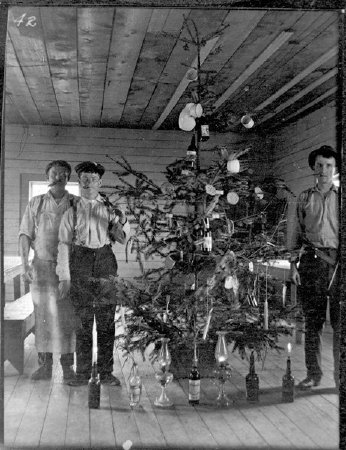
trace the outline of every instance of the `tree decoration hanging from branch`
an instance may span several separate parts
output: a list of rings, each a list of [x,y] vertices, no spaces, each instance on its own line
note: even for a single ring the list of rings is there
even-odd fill
[[[268,348],[276,348],[278,333],[292,331],[287,321],[292,311],[277,300],[273,280],[258,269],[258,261],[265,262],[286,256],[282,238],[284,230],[287,199],[278,192],[288,192],[282,181],[269,176],[260,184],[254,182],[249,164],[250,146],[236,151],[227,145],[214,147],[210,153],[216,156],[206,168],[200,168],[200,135],[194,130],[186,157],[178,159],[165,168],[166,181],[159,186],[146,175],[134,169],[123,157],[121,161],[108,157],[117,165],[114,173],[120,182],[113,188],[116,201],[125,201],[133,232],[127,244],[127,254],[134,254],[142,274],[132,281],[113,279],[115,291],[126,307],[126,331],[117,337],[118,343],[127,354],[139,349],[143,355],[150,344],[155,344],[152,356],[157,356],[157,344],[163,336],[169,338],[171,348],[215,339],[217,331],[227,331],[237,350],[244,356],[247,349],[253,350],[262,358]],[[189,37],[179,37],[186,46],[194,45],[197,49],[197,82],[198,86],[193,98],[195,103],[203,102],[204,87],[201,82],[201,50],[208,40],[222,33],[223,28],[214,33],[201,37],[194,22],[185,18],[183,23]],[[264,298],[268,300],[270,311],[268,330],[264,325]],[[146,265],[149,260],[157,265],[149,270]]]

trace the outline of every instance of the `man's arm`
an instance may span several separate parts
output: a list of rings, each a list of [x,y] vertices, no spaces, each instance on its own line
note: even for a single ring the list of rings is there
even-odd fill
[[[291,254],[290,263],[290,278],[292,282],[296,285],[300,285],[300,277],[298,269],[297,264],[299,260],[299,252],[302,244],[303,230],[301,224],[303,219],[302,214],[301,205],[302,207],[303,197],[301,193],[298,197],[296,206],[293,215],[293,219],[290,221],[288,221],[288,225],[287,240],[287,247]]]
[[[23,275],[24,279],[30,283],[33,281],[33,272],[32,267],[29,263],[29,255],[31,244],[31,240],[28,235],[22,234],[19,237],[19,254],[20,252],[21,261],[23,269]]]
[[[23,271],[23,276],[26,281],[30,283],[33,281],[33,271],[31,266],[29,263],[29,254],[32,243],[35,239],[35,222],[34,213],[35,205],[39,199],[34,197],[29,203],[26,208],[20,225],[19,234],[19,239],[18,243],[21,260]]]
[[[109,231],[109,236],[112,242],[118,242],[124,245],[130,234],[130,225],[127,219],[125,214],[118,208],[113,208],[113,212],[115,216],[112,221]]]
[[[295,285],[299,285],[301,284],[299,272],[297,267],[297,263],[292,261],[290,267],[290,279]]]
[[[59,280],[59,296],[61,299],[67,296],[69,292],[70,288],[70,252],[73,236],[74,229],[73,218],[73,209],[71,208],[65,212],[62,218],[59,229],[59,239],[58,248],[57,263],[56,272],[58,276]]]

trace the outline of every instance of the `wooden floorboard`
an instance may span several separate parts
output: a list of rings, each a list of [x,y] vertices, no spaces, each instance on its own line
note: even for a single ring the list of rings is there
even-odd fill
[[[155,406],[155,399],[160,393],[160,386],[155,377],[156,366],[137,357],[143,384],[143,389],[140,405],[132,410],[129,406],[128,383],[131,366],[130,361],[125,362],[121,354],[115,351],[114,374],[121,380],[121,386],[101,386],[100,410],[89,410],[87,402],[87,386],[70,387],[63,383],[62,372],[58,356],[54,355],[53,376],[51,381],[31,381],[30,376],[37,367],[37,355],[32,334],[25,342],[25,372],[21,377],[9,363],[5,363],[5,448],[61,449],[88,448],[121,450],[126,442],[133,444],[131,449],[250,449],[338,449],[338,396],[334,386],[331,344],[332,335],[328,327],[324,334],[323,361],[324,374],[321,385],[310,392],[296,391],[294,403],[283,403],[281,396],[282,377],[285,371],[287,354],[284,349],[281,353],[269,352],[263,367],[256,361],[256,371],[260,380],[260,398],[258,404],[247,403],[245,391],[245,378],[249,368],[249,362],[240,358],[236,353],[230,353],[229,362],[233,372],[231,378],[226,384],[226,391],[232,401],[230,408],[220,409],[215,406],[218,389],[213,378],[202,378],[201,383],[201,403],[195,407],[188,404],[188,382],[186,378],[175,379],[167,388],[167,395],[175,403],[171,408],[161,409]],[[297,383],[305,376],[305,369],[303,345],[294,345],[291,353],[292,371]],[[279,341],[286,350],[288,338],[283,336]]]

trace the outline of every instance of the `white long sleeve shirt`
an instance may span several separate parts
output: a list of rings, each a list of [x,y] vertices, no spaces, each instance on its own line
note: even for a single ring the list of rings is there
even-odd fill
[[[109,225],[112,224],[112,234],[114,239],[119,243],[124,244],[128,238],[130,233],[130,226],[127,220],[123,225],[118,222],[118,217],[105,204],[100,194],[95,200],[89,200],[82,197],[77,203],[75,212],[72,207],[66,211],[62,218],[59,230],[59,238],[57,268],[56,272],[60,280],[70,280],[69,261],[69,254],[72,243],[85,247],[96,249],[111,243],[109,231]]]

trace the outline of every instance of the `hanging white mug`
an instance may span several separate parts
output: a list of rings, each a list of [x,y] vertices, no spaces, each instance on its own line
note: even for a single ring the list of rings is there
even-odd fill
[[[228,172],[233,173],[239,173],[240,171],[240,163],[238,159],[234,159],[227,162],[227,168]]]
[[[188,104],[187,104],[181,112],[179,116],[179,128],[183,130],[184,131],[191,131],[195,128],[196,123],[195,119],[190,115],[190,110],[192,103]]]
[[[203,113],[203,109],[200,103],[189,103],[185,106],[187,106],[189,113],[193,118],[197,118],[201,117]]]
[[[248,129],[253,127],[254,126],[254,122],[250,115],[245,115],[241,117],[241,122],[244,127]]]

